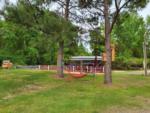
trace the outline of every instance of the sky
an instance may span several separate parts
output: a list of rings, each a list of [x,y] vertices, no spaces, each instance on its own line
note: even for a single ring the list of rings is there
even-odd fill
[[[148,3],[146,7],[142,10],[138,12],[139,14],[139,15],[143,16],[143,17],[145,20],[148,15],[150,16],[150,3]]]

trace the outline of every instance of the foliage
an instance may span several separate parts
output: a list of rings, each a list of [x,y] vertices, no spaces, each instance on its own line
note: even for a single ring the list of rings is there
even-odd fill
[[[138,58],[132,57],[128,58],[122,57],[117,57],[115,61],[115,62],[112,63],[112,67],[113,69],[124,70],[139,70],[143,69],[143,58]],[[149,69],[150,67],[150,60],[148,57],[147,61],[147,65]]]
[[[118,19],[117,24],[113,31],[112,35],[114,40],[115,40],[117,53],[117,56],[121,57],[125,57],[126,59],[130,57],[136,57],[141,58],[143,55],[143,47],[142,49],[143,43],[143,38],[145,31],[145,25],[143,18],[139,16],[135,13],[123,12],[120,16],[119,21]]]
[[[89,41],[92,50],[92,54],[95,55],[99,56],[103,54],[101,53],[104,52],[104,35],[103,37],[101,28],[97,28],[99,29],[96,29],[90,32],[90,38],[91,36],[90,43]]]
[[[52,43],[53,42],[49,39],[43,38],[45,36],[38,31],[32,28],[30,29],[28,29],[24,26],[19,25],[11,22],[1,21],[0,24],[0,31],[1,29],[0,38],[1,42],[0,51],[1,61],[5,59],[9,59],[13,61],[13,63],[22,64],[38,64],[42,62],[45,63],[49,63],[49,59],[48,61],[46,61],[47,58],[48,60],[50,56],[49,56],[43,59],[43,56],[50,51],[49,48],[51,47]],[[56,53],[51,53],[51,55],[55,54]],[[54,47],[56,48],[57,46],[55,45]]]
[[[25,59],[22,57],[25,55],[25,51],[28,46],[30,46],[29,42],[31,41],[29,40],[34,40],[36,37],[35,31],[34,31],[31,29],[26,29],[25,27],[21,26],[8,22],[9,23],[2,21],[0,23],[0,28],[1,32],[0,35],[1,43],[0,52],[2,57],[6,56],[8,56],[9,59],[14,61],[14,59],[19,60],[16,62],[21,63],[20,61],[22,60],[22,64],[23,63]],[[19,59],[17,59],[17,56],[21,58]],[[6,59],[8,57],[4,58]]]
[[[5,48],[7,48],[7,52],[11,49],[13,49],[12,53],[17,52],[19,53],[15,54],[21,56],[24,58],[24,63],[29,64],[56,64],[56,59],[58,44],[58,42],[63,41],[64,41],[65,51],[65,57],[66,59],[70,57],[70,56],[75,54],[72,50],[75,48],[78,48],[77,39],[76,41],[77,32],[77,28],[69,21],[64,20],[62,17],[60,17],[54,13],[47,10],[43,8],[38,8],[35,4],[31,4],[27,1],[22,1],[22,0],[17,3],[17,5],[9,5],[5,7],[4,11],[5,11],[4,15],[5,21],[2,21],[3,25],[6,23],[8,26],[10,22],[11,24],[17,28],[14,29],[11,27],[9,28],[4,28],[2,29],[6,30],[11,33],[11,36],[7,34],[5,31],[2,35],[8,37],[10,41],[9,42],[5,40],[6,43]],[[10,28],[14,30],[12,31],[11,32]],[[18,39],[18,44],[17,42]],[[20,46],[22,47],[17,47]],[[16,50],[19,49],[18,51]]]

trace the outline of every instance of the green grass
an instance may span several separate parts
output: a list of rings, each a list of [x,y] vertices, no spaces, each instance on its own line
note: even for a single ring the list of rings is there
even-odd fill
[[[150,77],[145,77],[141,75],[133,75],[126,72],[117,72],[113,73],[113,86],[107,86],[103,84],[103,75],[99,75],[95,77],[91,76],[86,77],[81,79],[72,79],[70,80],[66,79],[68,76],[63,79],[58,79],[55,77],[56,73],[55,72],[34,70],[12,70],[0,70],[0,113],[113,113],[125,111],[122,113],[137,113],[141,112],[150,113]]]

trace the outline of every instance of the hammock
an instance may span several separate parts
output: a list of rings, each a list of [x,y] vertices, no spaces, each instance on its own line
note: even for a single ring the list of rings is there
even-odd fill
[[[67,69],[68,74],[75,78],[82,78],[86,76],[88,74],[81,72],[71,72],[70,69]]]
[[[70,75],[75,78],[82,78],[86,76],[87,74],[86,73],[76,72],[69,72]]]

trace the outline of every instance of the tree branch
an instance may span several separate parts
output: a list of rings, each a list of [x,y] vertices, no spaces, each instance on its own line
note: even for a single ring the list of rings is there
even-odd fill
[[[127,0],[120,8],[119,6],[120,2],[118,5],[117,0],[115,0],[115,4],[116,10],[113,17],[112,22],[110,26],[109,34],[111,32],[113,28],[115,23],[116,23],[118,17],[121,10],[121,9],[125,7],[125,5],[126,5],[132,0]]]

